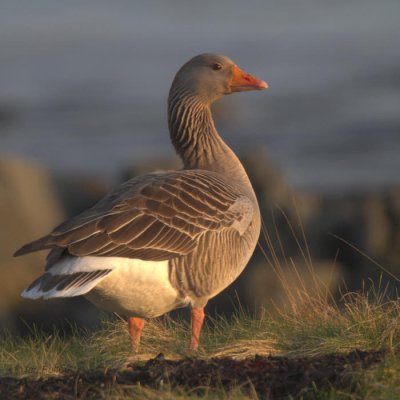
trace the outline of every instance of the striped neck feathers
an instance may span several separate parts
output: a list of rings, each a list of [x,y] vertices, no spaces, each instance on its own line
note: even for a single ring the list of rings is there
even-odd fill
[[[238,176],[248,179],[243,167],[236,156],[226,143],[222,140],[215,127],[211,111],[209,102],[205,101],[200,97],[173,85],[170,92],[168,102],[168,120],[171,139],[175,149],[183,161],[185,169],[204,169],[222,173],[229,176],[231,175]]]

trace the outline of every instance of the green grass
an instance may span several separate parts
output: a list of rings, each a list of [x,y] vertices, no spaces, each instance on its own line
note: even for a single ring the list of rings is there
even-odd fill
[[[303,279],[304,271],[300,272],[290,259],[286,260],[283,249],[279,256],[272,247],[270,238],[264,229],[264,238],[269,248],[265,254],[267,262],[277,275],[288,302],[285,308],[271,308],[262,310],[256,317],[240,309],[230,321],[222,318],[207,321],[202,333],[201,346],[195,356],[204,359],[227,356],[239,359],[256,355],[284,355],[288,357],[302,357],[317,356],[332,353],[346,353],[355,349],[366,350],[386,349],[389,353],[384,362],[367,370],[355,372],[353,378],[354,391],[341,392],[333,388],[322,393],[316,389],[309,399],[400,399],[400,301],[398,296],[388,296],[388,290],[380,287],[359,293],[346,293],[339,300],[335,299],[314,272],[306,241],[298,241],[299,249],[313,282],[312,287],[306,286]],[[117,318],[104,320],[100,329],[94,333],[74,328],[73,333],[66,336],[56,330],[49,336],[32,327],[30,335],[22,339],[0,331],[0,376],[43,378],[60,375],[67,371],[91,371],[97,369],[121,368],[131,362],[141,363],[163,352],[166,358],[175,359],[194,355],[186,350],[191,331],[185,321],[177,321],[166,317],[147,322],[143,333],[140,351],[136,354],[131,351],[126,322]],[[143,387],[132,388],[137,398],[152,399],[176,399],[197,398],[199,393],[176,389],[165,389],[161,392]],[[228,393],[221,388],[219,392],[205,390],[201,398],[214,399],[230,399],[257,398],[256,393],[244,395],[238,387]],[[297,281],[288,280],[280,263],[285,258],[285,267],[292,269],[292,277],[297,275]],[[117,387],[110,398],[128,398]]]
[[[395,355],[400,353],[400,301],[389,300],[371,293],[345,295],[341,306],[310,296],[303,297],[303,304],[273,313],[264,312],[257,318],[240,310],[230,323],[224,319],[209,321],[202,335],[202,345],[197,357],[206,358],[221,356],[240,358],[255,355],[315,356],[331,353],[345,353],[356,349],[369,350],[387,348],[390,354],[381,365],[355,374],[356,392],[352,394],[335,392],[323,393],[315,392],[315,399],[346,399],[350,398],[389,399],[400,398],[400,359]],[[181,358],[191,354],[185,350],[189,337],[189,326],[184,322],[163,318],[149,322],[145,328],[140,352],[134,355],[130,349],[125,321],[117,319],[104,321],[100,330],[92,333],[75,329],[72,335],[64,336],[55,330],[53,334],[44,334],[35,328],[27,338],[14,337],[2,332],[0,339],[0,376],[33,377],[37,378],[55,376],[69,370],[86,371],[96,369],[120,368],[128,362],[141,362],[163,352],[166,358]],[[172,398],[187,398],[188,394],[166,391],[165,396]],[[151,399],[154,394],[150,389],[138,388],[142,397]],[[235,397],[244,398],[238,389]],[[234,393],[228,393],[226,398],[233,398]],[[211,393],[207,398],[218,395]]]

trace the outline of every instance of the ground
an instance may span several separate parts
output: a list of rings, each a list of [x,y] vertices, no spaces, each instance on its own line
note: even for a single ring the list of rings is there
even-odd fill
[[[0,391],[3,399],[69,399],[104,398],[105,394],[109,395],[138,396],[138,385],[155,389],[161,394],[165,387],[176,389],[189,390],[194,394],[202,395],[206,392],[224,390],[228,391],[240,387],[244,397],[250,396],[262,399],[304,398],[314,398],[315,394],[332,389],[336,391],[341,390],[351,393],[355,388],[354,375],[357,371],[368,368],[383,361],[386,351],[356,351],[346,354],[332,354],[315,357],[290,358],[277,356],[257,356],[240,360],[235,360],[229,357],[211,359],[207,360],[192,358],[177,360],[168,360],[161,354],[141,365],[129,364],[118,370],[100,370],[82,373],[75,371],[66,372],[62,376],[38,379],[26,378],[0,378]]]

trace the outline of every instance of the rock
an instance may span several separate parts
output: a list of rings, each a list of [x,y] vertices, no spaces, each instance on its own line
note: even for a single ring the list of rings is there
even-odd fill
[[[364,237],[364,245],[367,252],[368,250],[368,255],[376,259],[383,259],[386,255],[389,249],[388,250],[390,231],[390,221],[388,220],[387,203],[384,198],[372,194],[371,196],[364,200],[362,212],[364,221],[363,227]]]
[[[97,202],[112,189],[100,178],[88,176],[65,174],[58,174],[53,177],[54,190],[65,213],[66,218],[70,218],[93,206]]]
[[[60,322],[66,318],[80,322],[93,323],[95,318],[98,314],[86,300],[79,299],[69,300],[59,299],[50,301],[39,301],[25,300],[20,297],[21,291],[42,273],[44,267],[46,252],[38,252],[17,258],[13,257],[13,253],[24,244],[49,232],[64,219],[64,213],[60,204],[52,182],[52,178],[46,170],[35,164],[13,158],[1,158],[0,163],[0,219],[1,223],[0,236],[0,280],[2,284],[2,289],[0,293],[0,325],[13,331],[26,329],[25,323],[21,319],[28,322],[32,321],[41,326],[47,326],[50,330],[53,323]]]
[[[390,222],[390,234],[387,247],[388,249],[387,255],[388,265],[393,265],[397,266],[396,270],[397,274],[400,280],[400,186],[394,188],[389,192],[387,209],[388,215],[388,219]]]
[[[266,260],[258,260],[249,270],[248,276],[244,285],[243,298],[246,304],[250,304],[255,303],[256,309],[265,308],[270,311],[276,307],[301,306],[303,301],[307,301],[308,296],[315,299],[318,295],[325,299],[330,300],[329,295],[336,296],[339,285],[343,278],[343,266],[330,260],[317,260],[313,261],[312,265],[299,257],[296,259],[284,260],[279,264],[269,265]]]
[[[49,174],[39,166],[11,158],[2,158],[0,162],[0,217],[2,228],[0,232],[0,279],[3,284],[0,299],[0,313],[5,316],[24,302],[19,295],[23,288],[39,275],[43,269],[45,253],[35,253],[19,258],[14,258],[13,253],[22,245],[45,234],[64,218],[52,186]]]
[[[299,253],[298,242],[304,243],[304,231],[310,220],[318,211],[320,206],[320,201],[318,197],[314,195],[300,192],[291,187],[282,173],[261,153],[256,153],[242,157],[245,166],[257,195],[264,224],[272,245],[277,250],[284,248],[285,256],[296,257]]]
[[[389,191],[388,198],[388,203],[389,211],[393,216],[396,220],[396,222],[400,222],[400,186],[396,186],[398,187],[394,187]]]

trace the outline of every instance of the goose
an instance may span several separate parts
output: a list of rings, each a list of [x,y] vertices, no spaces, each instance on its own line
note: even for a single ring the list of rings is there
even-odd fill
[[[137,352],[145,318],[157,317],[177,308],[189,306],[191,310],[191,338],[188,349],[197,350],[207,302],[233,282],[245,268],[255,248],[260,232],[260,214],[256,196],[245,170],[238,158],[217,132],[211,112],[211,104],[222,96],[236,92],[267,89],[268,84],[244,72],[229,58],[220,54],[206,53],[193,57],[179,69],[170,88],[168,100],[168,123],[171,140],[184,165],[181,170],[157,171],[128,180],[84,212],[60,224],[50,233],[21,247],[14,255],[19,256],[39,250],[49,250],[44,273],[24,290],[20,296],[30,299],[84,296],[97,307],[126,316],[132,348]]]

